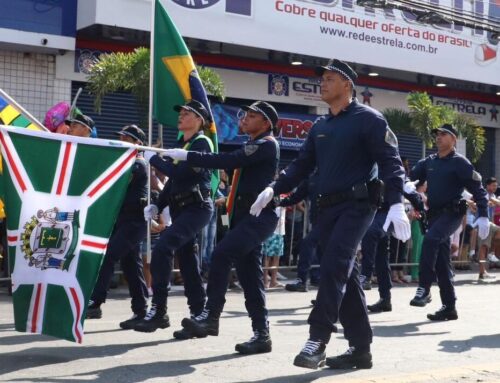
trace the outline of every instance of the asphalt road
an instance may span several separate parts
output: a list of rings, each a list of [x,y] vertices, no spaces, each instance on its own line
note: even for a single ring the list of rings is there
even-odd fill
[[[415,285],[393,288],[393,312],[369,315],[375,336],[372,348],[375,363],[372,369],[359,371],[307,370],[292,366],[293,358],[300,350],[308,336],[307,316],[310,310],[310,300],[315,297],[315,290],[305,293],[289,293],[282,289],[270,291],[268,295],[273,352],[254,356],[240,356],[234,352],[234,344],[248,339],[251,335],[250,321],[246,314],[242,292],[229,292],[225,311],[222,318],[219,336],[196,340],[177,341],[172,338],[172,332],[180,327],[180,321],[188,312],[185,299],[178,287],[169,301],[169,311],[172,327],[149,334],[120,330],[117,323],[130,315],[127,293],[124,289],[112,290],[108,301],[103,307],[103,320],[86,320],[84,342],[80,345],[44,336],[18,333],[13,330],[12,303],[4,288],[0,288],[0,382],[197,382],[262,382],[285,383],[312,382],[440,382],[500,382],[500,282],[486,285],[476,284],[477,274],[468,272],[457,275],[457,284],[459,321],[432,323],[426,319],[426,314],[440,308],[437,288],[433,287],[434,301],[424,308],[410,307],[408,303],[415,293]],[[328,356],[344,352],[348,348],[341,331],[333,337],[327,349]],[[375,289],[367,292],[367,299],[370,304],[377,300],[378,294]]]

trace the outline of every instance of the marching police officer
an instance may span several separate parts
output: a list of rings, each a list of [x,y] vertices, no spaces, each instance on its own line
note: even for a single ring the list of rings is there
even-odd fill
[[[361,242],[361,249],[362,255],[360,281],[364,290],[368,289],[364,286],[370,286],[370,280],[373,274],[374,264],[377,277],[379,296],[379,300],[372,305],[367,306],[368,310],[372,312],[385,312],[392,311],[391,296],[391,290],[392,286],[391,277],[391,271],[389,261],[390,245],[391,235],[384,230],[383,227],[388,213],[389,207],[387,203],[383,202],[381,207],[378,209],[374,219],[367,231]],[[415,192],[409,193],[403,193],[404,197],[408,199],[416,211],[424,212],[424,207],[423,202],[420,195]]]
[[[98,319],[102,317],[101,304],[105,302],[114,269],[114,263],[119,260],[125,277],[128,283],[129,290],[132,300],[131,307],[134,314],[130,319],[120,323],[120,328],[129,329],[146,314],[148,294],[143,272],[143,264],[140,255],[140,244],[146,236],[146,224],[143,218],[143,210],[147,200],[147,166],[142,154],[138,154],[132,169],[132,177],[126,193],[125,198],[109,241],[107,249],[87,311],[87,318]],[[119,132],[120,140],[142,146],[146,138],[144,133],[137,125],[127,125]]]
[[[321,97],[330,107],[330,113],[315,123],[302,147],[298,157],[287,168],[273,185],[264,189],[252,207],[252,213],[257,214],[276,195],[289,191],[317,167],[319,174],[318,223],[322,250],[320,283],[316,301],[308,320],[310,327],[310,336],[304,347],[294,360],[296,366],[315,369],[325,364],[325,348],[330,339],[334,324],[340,318],[350,347],[346,353],[326,360],[326,364],[332,368],[372,368],[372,358],[370,348],[372,333],[366,309],[364,294],[360,284],[355,254],[358,245],[375,216],[375,206],[379,205],[381,184],[377,177],[377,164],[378,175],[385,185],[385,198],[390,206],[384,226],[385,231],[392,225],[396,238],[407,240],[410,236],[410,225],[404,210],[402,195],[404,172],[397,148],[397,140],[380,113],[369,107],[359,104],[352,96],[357,73],[347,64],[338,60],[331,60],[327,66],[316,68],[316,72],[321,78]]]
[[[241,107],[246,113],[241,120],[241,128],[251,138],[242,148],[229,153],[210,154],[174,149],[166,151],[166,155],[178,160],[183,160],[190,166],[194,166],[224,169],[235,169],[228,201],[229,222],[230,228],[214,250],[208,279],[207,292],[208,298],[205,309],[202,314],[193,318],[185,318],[182,322],[183,327],[197,336],[218,335],[219,327],[219,318],[224,307],[227,284],[231,266],[234,262],[240,283],[244,291],[246,308],[251,319],[254,336],[247,342],[237,344],[235,350],[243,354],[270,352],[272,347],[268,322],[268,312],[266,308],[262,264],[261,244],[274,232],[278,221],[273,204],[266,204],[258,218],[248,213],[251,205],[261,190],[272,181],[277,170],[279,159],[279,145],[271,133],[278,121],[278,115],[274,107],[266,102],[257,101],[249,106]]]
[[[410,178],[414,180],[427,181],[428,204],[429,208],[427,215],[429,228],[424,237],[419,268],[419,286],[414,297],[409,304],[413,306],[424,307],[431,299],[430,288],[436,276],[442,303],[441,309],[427,316],[429,320],[454,320],[458,318],[455,306],[456,297],[452,280],[453,276],[450,258],[450,237],[459,227],[466,212],[467,207],[466,202],[461,196],[465,188],[472,193],[478,208],[478,233],[481,238],[486,238],[489,229],[486,192],[481,183],[481,176],[474,168],[468,159],[456,152],[455,147],[458,134],[456,129],[451,124],[445,124],[440,128],[434,130],[438,152],[419,161],[411,171]],[[415,187],[416,181],[405,184],[405,190],[412,191]]]
[[[318,195],[317,191],[318,187],[318,175],[316,171],[308,179],[303,181],[292,194],[284,198],[280,202],[281,207],[292,206],[309,197],[310,201],[309,218],[311,225],[311,229],[307,234],[300,242],[300,247],[297,264],[297,278],[295,282],[284,286],[287,291],[302,292],[308,291],[307,285],[308,275],[309,273],[311,282],[317,284],[319,283],[319,269],[311,269],[311,264],[316,262],[320,259],[319,240],[319,230],[316,224],[317,212],[316,200]]]
[[[153,152],[146,151],[145,156],[149,163],[169,178],[158,199],[158,205],[148,205],[144,210],[144,217],[149,221],[168,205],[173,223],[162,232],[153,250],[151,262],[152,286],[153,291],[152,304],[146,316],[134,326],[134,330],[142,332],[152,332],[169,327],[170,323],[167,313],[167,301],[169,281],[171,277],[174,253],[178,256],[179,266],[190,311],[193,316],[200,315],[204,307],[206,296],[201,277],[197,253],[198,249],[196,239],[198,234],[208,223],[213,211],[213,203],[211,197],[211,179],[212,171],[192,166],[185,162],[165,160]],[[178,142],[179,146],[205,153],[213,152],[212,144],[208,137],[203,134],[203,128],[209,125],[211,117],[209,112],[202,103],[192,100],[183,105],[174,106],[174,110],[179,112],[178,128],[182,135]],[[184,330],[174,331],[174,337],[178,339],[188,339],[195,336],[191,333]]]

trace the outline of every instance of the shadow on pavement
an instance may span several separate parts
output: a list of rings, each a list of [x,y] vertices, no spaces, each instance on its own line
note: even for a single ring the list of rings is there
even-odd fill
[[[441,347],[438,351],[453,353],[459,353],[468,351],[474,348],[490,348],[497,349],[500,343],[500,334],[493,334],[491,335],[485,335],[475,336],[469,339],[459,340],[448,340],[440,342],[439,345]]]
[[[63,363],[77,360],[120,355],[125,353],[132,349],[155,346],[169,342],[167,339],[160,341],[156,341],[139,343],[123,344],[116,344],[97,346],[90,346],[86,347],[77,345],[68,347],[33,347],[15,352],[1,354],[0,375],[26,369],[47,366],[52,364]]]
[[[313,382],[317,379],[327,377],[331,377],[333,378],[332,382],[334,382],[334,377],[358,371],[354,369],[350,370],[335,370],[327,368],[316,370],[317,371],[297,368],[293,367],[298,371],[304,371],[304,373],[279,377],[272,377],[256,381],[252,381],[252,383],[309,383]],[[243,383],[248,381],[243,380],[235,383]]]
[[[87,383],[91,381],[94,383],[106,383],[113,382],[118,380],[123,383],[143,381],[158,378],[165,378],[185,375],[193,373],[196,365],[228,360],[241,357],[242,355],[234,353],[205,358],[189,360],[179,360],[132,365],[127,365],[119,366],[107,369],[95,370],[83,373],[63,376],[47,377],[36,379],[29,379],[33,382],[56,383]],[[26,379],[21,378],[10,381],[22,381]],[[161,342],[153,342],[144,345],[154,345],[154,343],[163,343]],[[130,348],[129,344],[126,348]]]
[[[440,335],[444,334],[449,333],[449,331],[443,332],[424,332],[420,331],[419,326],[432,324],[434,322],[428,321],[424,321],[422,322],[410,323],[399,325],[390,325],[384,326],[372,325],[374,336],[383,337],[392,337],[415,336],[436,335]]]

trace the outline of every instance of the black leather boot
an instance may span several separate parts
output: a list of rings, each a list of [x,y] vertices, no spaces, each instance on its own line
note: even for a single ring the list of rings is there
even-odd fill
[[[235,349],[236,351],[242,354],[254,354],[272,352],[272,343],[268,329],[263,329],[261,330],[254,330],[254,335],[249,341],[235,345]]]

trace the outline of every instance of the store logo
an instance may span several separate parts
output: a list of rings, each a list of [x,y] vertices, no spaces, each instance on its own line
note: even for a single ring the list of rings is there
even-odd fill
[[[200,9],[207,8],[214,5],[220,1],[221,0],[171,0],[175,3],[186,8],[195,9]]]
[[[268,94],[278,96],[289,96],[289,77],[285,75],[273,74],[268,74]]]

